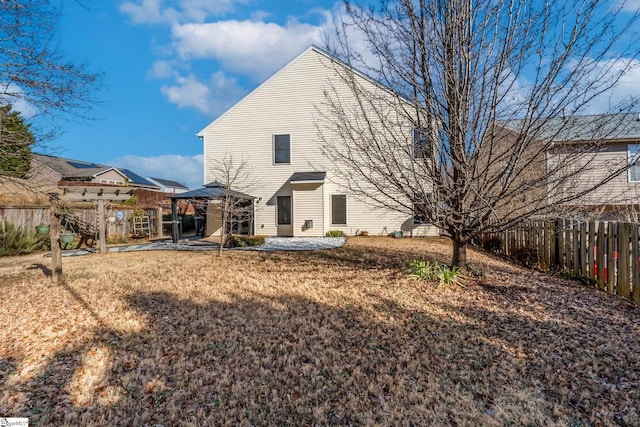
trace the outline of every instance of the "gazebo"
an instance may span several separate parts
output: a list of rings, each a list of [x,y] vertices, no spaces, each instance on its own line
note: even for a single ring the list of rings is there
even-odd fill
[[[207,207],[213,202],[223,203],[228,200],[227,206],[232,206],[234,212],[229,212],[228,222],[225,226],[230,227],[235,219],[234,214],[240,211],[247,213],[242,217],[243,222],[248,222],[248,234],[253,235],[255,230],[254,219],[255,201],[256,197],[231,189],[224,185],[218,182],[211,182],[203,187],[183,193],[175,194],[170,196],[171,202],[172,223],[171,234],[173,243],[177,243],[179,237],[178,214],[177,204],[179,200],[187,200],[194,205],[196,212],[200,212],[204,214],[206,219],[207,211]],[[222,208],[220,209],[221,220],[224,214]]]

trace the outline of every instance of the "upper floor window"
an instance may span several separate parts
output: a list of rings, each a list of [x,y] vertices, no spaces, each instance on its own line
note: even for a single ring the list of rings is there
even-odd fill
[[[629,166],[628,178],[629,182],[640,182],[640,144],[628,144],[628,160],[630,167]]]
[[[430,139],[428,135],[428,130],[424,128],[416,128],[413,132],[413,155],[415,159],[424,158],[429,158],[431,151],[431,146]]]
[[[283,135],[274,135],[274,164],[290,164],[290,134],[285,134]]]

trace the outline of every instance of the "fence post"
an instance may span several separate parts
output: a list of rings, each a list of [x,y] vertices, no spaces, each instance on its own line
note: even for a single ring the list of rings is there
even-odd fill
[[[580,244],[580,274],[585,277],[587,276],[587,258],[586,256],[588,251],[588,247],[586,235],[586,231],[587,225],[586,223],[580,223],[579,226],[580,240],[579,238]]]
[[[564,221],[565,235],[565,245],[564,249],[566,258],[566,266],[568,271],[574,271],[574,266],[573,262],[574,258],[573,256],[574,248],[572,240],[572,236],[571,221]]]
[[[617,293],[626,298],[630,298],[630,272],[629,263],[630,253],[629,246],[630,242],[629,223],[618,223],[618,268]]]
[[[564,256],[565,243],[564,236],[564,220],[555,220],[556,238],[556,264],[559,269],[563,271],[565,267]]]
[[[605,238],[605,223],[601,221],[598,224],[596,257],[597,269],[597,284],[600,289],[604,289],[605,280],[604,277],[605,277],[604,272],[606,267],[605,264],[605,246],[604,242]]]

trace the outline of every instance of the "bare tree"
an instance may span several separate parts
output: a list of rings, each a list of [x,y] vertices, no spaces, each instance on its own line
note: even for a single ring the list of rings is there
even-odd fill
[[[629,117],[621,113],[590,118],[586,129],[572,118],[590,111],[631,70],[639,66],[640,40],[637,33],[638,11],[629,11],[626,2],[589,0],[541,2],[534,0],[411,0],[381,1],[379,9],[345,0],[346,17],[338,26],[336,42],[327,48],[348,65],[363,71],[383,85],[372,88],[354,73],[338,71],[342,78],[326,91],[326,105],[319,109],[318,128],[324,153],[336,163],[336,173],[347,179],[349,191],[365,196],[378,205],[418,215],[446,232],[451,238],[453,249],[452,264],[466,268],[466,244],[485,231],[498,231],[536,215],[542,215],[583,198],[611,182],[630,167],[627,158],[603,161],[598,155],[606,140],[616,136]],[[626,112],[636,106],[636,99],[630,97],[610,100],[609,111]],[[368,51],[357,50],[349,43],[356,32],[366,41]],[[558,143],[578,139],[580,144]],[[349,96],[345,97],[344,86],[349,87]],[[597,176],[588,173],[597,168]]]
[[[217,185],[221,191],[221,197],[217,200],[221,223],[219,225],[220,244],[219,255],[222,256],[223,250],[227,245],[230,237],[238,228],[241,224],[253,221],[254,209],[253,199],[248,193],[256,189],[257,184],[253,176],[253,171],[245,159],[236,160],[229,153],[221,159],[209,159],[208,166],[216,182],[208,185]]]
[[[62,116],[88,118],[88,112],[95,103],[92,94],[100,76],[87,71],[87,66],[68,61],[60,50],[55,35],[60,9],[49,0],[2,0],[0,4],[0,104],[11,104],[14,108],[34,116],[38,115],[49,119]]]

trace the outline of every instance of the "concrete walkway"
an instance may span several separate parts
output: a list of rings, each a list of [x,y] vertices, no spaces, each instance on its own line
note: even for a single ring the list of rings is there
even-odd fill
[[[291,237],[287,238],[283,237],[266,237],[264,245],[254,247],[238,248],[230,249],[234,250],[273,251],[286,251],[319,250],[330,249],[343,246],[346,242],[345,237],[317,237],[311,238]],[[159,250],[186,251],[209,251],[219,249],[219,244],[209,239],[186,239],[174,244],[169,240],[164,240],[148,242],[137,244],[108,247],[108,252],[154,251]],[[76,256],[85,255],[96,253],[96,249],[78,249],[76,250],[63,250],[62,256]]]

